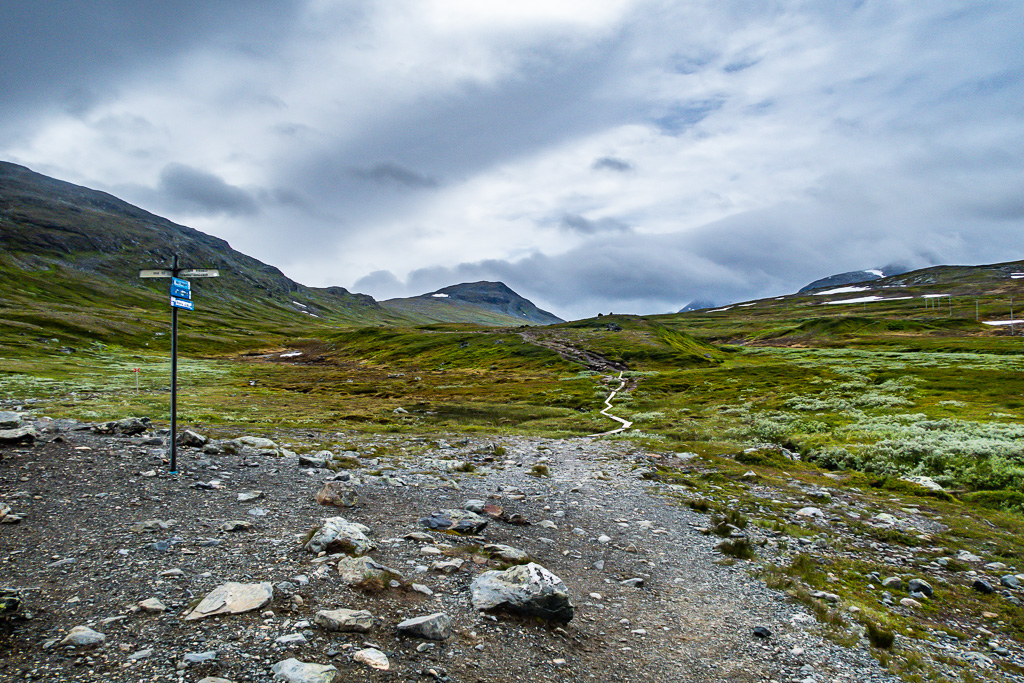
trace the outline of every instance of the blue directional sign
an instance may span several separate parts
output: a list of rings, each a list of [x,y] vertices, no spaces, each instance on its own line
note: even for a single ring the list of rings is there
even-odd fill
[[[186,290],[190,290],[190,281],[172,276],[170,286],[180,288]]]
[[[171,296],[182,299],[189,300],[191,299],[191,293],[189,289],[185,289],[175,286],[171,286],[170,291]]]
[[[191,311],[194,311],[194,305],[191,301],[174,297],[172,296],[170,299],[170,303],[173,308],[179,308]]]

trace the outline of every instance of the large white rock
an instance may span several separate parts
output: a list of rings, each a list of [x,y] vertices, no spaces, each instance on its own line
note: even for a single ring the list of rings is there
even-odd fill
[[[376,546],[366,535],[370,530],[364,525],[351,522],[340,516],[323,519],[321,526],[304,546],[306,550],[312,553],[326,552],[345,552],[357,555],[363,555],[373,550]]]
[[[478,610],[502,609],[521,614],[538,616],[555,621],[568,622],[573,618],[574,609],[565,586],[558,577],[539,564],[530,563],[516,566],[504,571],[487,571],[477,577],[471,584],[472,604]]]
[[[210,593],[186,616],[184,620],[196,620],[220,614],[238,614],[261,608],[270,602],[273,597],[273,589],[270,581],[256,584],[244,584],[233,582],[229,582],[220,586]]]
[[[280,448],[277,443],[270,439],[260,437],[248,436],[243,436],[233,440],[235,444],[259,450],[276,450]]]
[[[933,492],[940,492],[944,491],[944,488],[930,477],[915,475],[901,477],[902,480],[917,484]]]
[[[353,660],[357,662],[365,664],[375,669],[382,670],[389,670],[390,664],[386,654],[374,648],[367,648],[356,652],[353,656]]]
[[[106,640],[106,636],[84,625],[80,625],[72,628],[60,643],[62,645],[71,645],[77,647],[91,647],[96,646],[102,643]]]
[[[338,669],[332,665],[323,665],[312,663],[305,663],[293,658],[289,658],[278,663],[273,666],[274,680],[284,681],[288,683],[330,683],[334,678]]]

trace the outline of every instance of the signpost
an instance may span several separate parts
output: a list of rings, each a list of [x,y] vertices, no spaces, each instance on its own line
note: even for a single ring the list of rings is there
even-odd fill
[[[170,303],[172,314],[172,345],[171,352],[172,356],[171,377],[172,388],[170,420],[170,473],[177,474],[176,451],[176,415],[177,393],[177,318],[179,309],[194,311],[194,304],[191,298],[191,281],[182,278],[189,277],[207,278],[220,276],[217,269],[183,269],[178,267],[178,256],[174,254],[171,269],[160,269],[140,270],[139,278],[170,278]]]

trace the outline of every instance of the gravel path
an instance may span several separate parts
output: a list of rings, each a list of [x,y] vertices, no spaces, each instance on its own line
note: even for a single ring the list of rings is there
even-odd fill
[[[556,681],[886,681],[893,680],[864,649],[839,647],[821,637],[813,616],[749,575],[749,563],[718,565],[713,537],[700,534],[708,519],[659,495],[633,471],[648,458],[625,440],[587,439],[555,440],[518,438],[445,440],[392,435],[373,437],[288,433],[278,439],[317,450],[324,443],[352,442],[358,453],[358,506],[342,510],[317,506],[313,496],[332,472],[300,469],[296,457],[209,455],[183,448],[178,477],[164,473],[160,447],[142,445],[141,438],[102,436],[52,423],[40,443],[0,452],[0,498],[25,518],[18,524],[0,526],[4,584],[22,589],[32,618],[18,621],[0,639],[0,680],[123,681],[198,681],[210,675],[233,681],[271,681],[271,665],[288,657],[337,666],[341,680]],[[469,581],[489,566],[473,549],[486,541],[520,548],[565,581],[577,609],[575,619],[561,628],[532,619],[478,613],[469,605]],[[402,587],[369,595],[340,584],[335,573],[300,548],[298,538],[322,517],[340,515],[370,527],[378,548],[373,557],[433,591],[430,596]],[[433,545],[403,540],[410,531],[426,531],[417,520],[439,508],[459,508],[470,498],[485,499],[531,522],[525,526],[492,521],[481,539],[462,539],[432,531]],[[180,619],[187,606],[226,581],[292,583],[264,610],[192,622]],[[330,633],[308,624],[318,609],[368,609],[378,620],[369,635]],[[456,635],[444,643],[426,644],[395,633],[398,621],[441,611],[450,614]],[[88,625],[108,637],[97,649],[84,649],[54,644],[77,625]],[[468,561],[454,574],[416,570],[430,564],[425,545]],[[390,671],[375,671],[352,659],[366,642],[381,648],[391,660]],[[166,530],[135,532],[131,525],[150,519],[174,520]],[[156,596],[170,609],[156,615],[139,609],[138,602]],[[219,531],[229,519],[251,522],[249,531]],[[277,637],[304,632],[305,644],[277,644]],[[209,661],[188,664],[186,656],[215,652]],[[551,476],[528,476],[534,465],[547,465]],[[238,493],[263,491],[256,501],[239,502]],[[763,640],[753,636],[755,626],[766,626],[773,635]],[[461,463],[473,463],[475,472],[455,471]],[[620,582],[642,578],[641,588]]]

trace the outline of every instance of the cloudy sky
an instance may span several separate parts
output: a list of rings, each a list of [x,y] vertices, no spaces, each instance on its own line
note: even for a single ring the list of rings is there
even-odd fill
[[[894,263],[916,266],[1024,259],[1024,2],[980,0],[775,0],[249,0],[235,3],[183,0],[5,0],[0,12],[0,158],[68,181],[104,190],[151,211],[217,236],[308,286],[340,285],[381,298],[422,293],[461,281],[499,280],[564,318],[609,312],[670,312],[695,299],[719,303],[789,293],[819,276]]]

